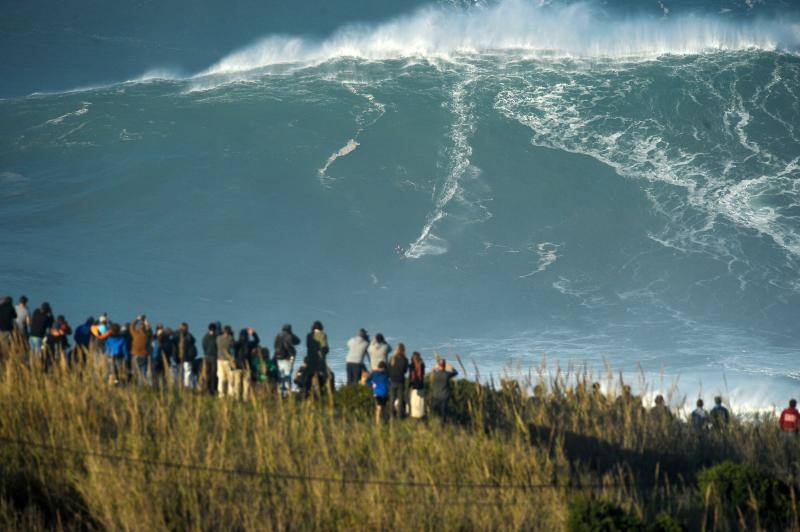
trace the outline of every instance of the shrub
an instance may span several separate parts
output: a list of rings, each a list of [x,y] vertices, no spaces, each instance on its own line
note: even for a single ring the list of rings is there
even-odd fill
[[[343,414],[356,417],[371,416],[374,410],[374,403],[372,391],[368,386],[355,385],[357,386],[344,386],[338,389],[334,393],[334,402],[338,411]]]
[[[582,496],[571,498],[568,509],[567,528],[570,532],[592,532],[596,531],[609,532],[637,530],[638,531],[644,530],[643,524],[639,518],[610,502]]]
[[[579,496],[571,499],[568,510],[567,529],[571,532],[587,532],[602,531],[606,532],[623,531],[660,532],[681,532],[685,529],[672,517],[664,513],[659,514],[651,523],[646,524],[635,515],[608,501]]]
[[[709,494],[712,502],[720,504],[729,515],[736,513],[737,509],[747,516],[757,517],[760,525],[767,527],[778,527],[786,523],[792,514],[792,503],[791,488],[784,482],[760,471],[753,466],[726,461],[701,472],[698,478],[701,495]],[[754,516],[753,512],[754,506],[757,512]]]
[[[657,515],[654,521],[645,528],[649,532],[682,532],[686,529],[672,517],[662,512],[661,514]]]

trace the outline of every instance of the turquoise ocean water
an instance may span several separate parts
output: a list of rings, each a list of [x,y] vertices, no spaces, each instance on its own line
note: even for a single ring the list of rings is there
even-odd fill
[[[0,292],[46,300],[75,323],[104,311],[122,322],[141,312],[169,324],[188,320],[198,336],[210,320],[255,327],[268,341],[285,321],[301,332],[317,318],[330,330],[337,373],[343,374],[343,342],[361,326],[431,355],[434,349],[476,363],[484,374],[525,373],[543,362],[603,371],[605,363],[634,379],[643,371],[657,390],[677,382],[683,395],[723,393],[739,408],[765,407],[800,393],[800,8],[790,2],[685,1],[623,2],[320,2],[278,7],[260,3],[128,3],[72,2],[55,6],[34,2],[4,5],[0,34]]]

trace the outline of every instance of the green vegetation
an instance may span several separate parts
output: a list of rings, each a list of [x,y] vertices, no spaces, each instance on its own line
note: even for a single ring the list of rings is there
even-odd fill
[[[587,391],[592,383],[586,376],[561,377],[537,383],[536,393],[529,397],[524,386],[506,382],[495,388],[464,380],[456,381],[450,422],[403,420],[375,426],[369,390],[363,387],[342,389],[311,400],[284,399],[264,385],[246,402],[219,399],[170,387],[158,390],[136,386],[108,386],[101,368],[31,370],[21,363],[22,353],[13,352],[3,360],[0,381],[0,529],[240,530],[336,528],[379,529],[661,530],[799,529],[794,491],[798,444],[784,442],[771,415],[732,424],[722,431],[696,431],[684,423],[650,416],[636,397]]]
[[[727,510],[730,518],[739,519],[746,527],[780,529],[797,517],[797,505],[792,487],[785,482],[761,471],[749,464],[737,464],[727,461],[700,472],[699,485],[701,493],[712,500],[717,505]]]

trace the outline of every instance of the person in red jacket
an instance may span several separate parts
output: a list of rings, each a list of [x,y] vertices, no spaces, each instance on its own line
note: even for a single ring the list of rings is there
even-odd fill
[[[779,423],[780,428],[785,437],[794,439],[798,433],[800,426],[800,412],[796,409],[797,402],[795,399],[791,399],[789,403],[789,407],[783,410],[780,416]]]

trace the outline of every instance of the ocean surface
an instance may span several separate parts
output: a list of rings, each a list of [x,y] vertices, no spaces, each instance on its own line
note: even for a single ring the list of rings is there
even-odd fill
[[[333,345],[332,366],[343,377],[343,343],[361,326],[426,355],[460,356],[471,378],[477,364],[483,377],[587,369],[604,376],[608,367],[635,383],[645,376],[651,393],[679,387],[673,403],[722,392],[736,409],[766,408],[800,392],[800,3],[749,0],[560,2],[555,1],[437,2],[387,1],[217,2],[11,2],[0,9],[0,292],[45,300],[74,323],[103,312],[124,323],[140,312],[171,326],[186,319],[199,337],[209,320],[256,328],[268,345],[284,321],[304,333],[314,319],[323,320]]]

